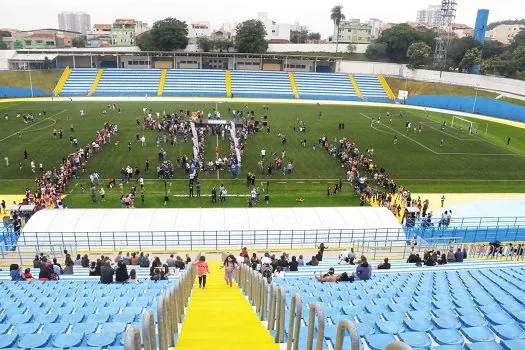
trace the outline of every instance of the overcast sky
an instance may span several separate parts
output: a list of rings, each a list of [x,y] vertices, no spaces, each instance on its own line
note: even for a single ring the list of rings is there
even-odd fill
[[[339,2],[343,5],[346,18],[358,18],[365,21],[371,18],[378,18],[385,22],[398,22],[415,21],[417,9],[425,8],[430,4],[440,4],[439,0],[377,0],[352,1],[275,0],[254,1],[250,0],[196,0],[192,1],[170,0],[52,0],[48,1],[34,0],[0,0],[0,27],[26,30],[47,27],[58,28],[57,14],[61,11],[83,11],[91,14],[91,23],[110,23],[116,18],[134,18],[151,24],[157,20],[167,17],[174,17],[188,22],[204,20],[210,21],[213,29],[218,29],[224,21],[237,22],[256,17],[258,12],[268,12],[270,18],[277,22],[292,24],[298,22],[309,27],[310,31],[321,32],[323,38],[331,34],[333,26],[329,17],[330,8]],[[525,17],[525,0],[459,0],[458,11],[456,22],[474,26],[477,9],[486,8],[490,10],[489,22]]]

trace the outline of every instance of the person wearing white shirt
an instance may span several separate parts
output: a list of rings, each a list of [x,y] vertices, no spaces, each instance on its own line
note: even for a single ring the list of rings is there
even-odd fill
[[[266,150],[264,149],[265,148],[261,149],[261,159],[264,159],[266,154]]]
[[[339,261],[338,264],[345,263],[347,263],[349,258],[349,253],[347,249],[346,248],[340,253],[339,257]]]
[[[264,265],[270,265],[272,261],[271,260],[268,253],[264,253],[266,254],[261,258],[261,264]]]

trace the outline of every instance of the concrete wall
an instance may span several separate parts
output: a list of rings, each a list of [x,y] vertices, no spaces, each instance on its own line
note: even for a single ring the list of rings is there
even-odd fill
[[[327,52],[336,53],[336,43],[331,43],[329,44],[269,44],[268,51],[269,53],[288,52]],[[356,48],[355,53],[365,53],[368,46],[368,44],[353,44]],[[347,52],[348,44],[341,43],[338,47],[338,52]]]
[[[14,56],[16,52],[15,50],[0,50],[0,70],[7,70],[9,69],[9,65],[8,60]]]

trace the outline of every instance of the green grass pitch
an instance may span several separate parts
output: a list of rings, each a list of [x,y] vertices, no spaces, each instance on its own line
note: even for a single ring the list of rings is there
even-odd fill
[[[346,137],[356,142],[362,152],[370,148],[376,150],[372,160],[379,166],[383,165],[399,185],[404,185],[414,192],[440,193],[444,192],[525,192],[525,130],[493,122],[471,119],[477,123],[476,133],[469,136],[466,128],[440,128],[444,120],[449,126],[453,115],[405,109],[400,117],[400,110],[386,107],[344,106],[282,103],[269,105],[268,117],[271,130],[269,134],[265,130],[249,137],[247,142],[239,180],[234,180],[228,170],[200,175],[203,195],[209,195],[211,187],[225,184],[231,196],[223,206],[246,206],[249,192],[245,179],[249,171],[257,173],[256,184],[262,189],[269,180],[270,206],[312,206],[357,205],[358,201],[348,184],[344,186],[342,194],[328,197],[326,193],[327,187],[341,177],[345,179],[345,169],[324,150],[313,147],[323,135],[330,139]],[[22,194],[26,188],[34,189],[34,176],[30,168],[30,161],[42,162],[46,169],[57,166],[63,157],[75,150],[68,140],[73,133],[81,146],[93,140],[96,132],[106,122],[119,124],[119,132],[109,145],[89,160],[88,170],[98,172],[103,180],[109,177],[120,178],[120,169],[128,165],[142,169],[147,158],[155,170],[158,151],[155,141],[157,133],[137,127],[136,118],[142,119],[142,107],[151,107],[154,112],[177,111],[181,108],[211,112],[216,103],[148,102],[117,102],[123,111],[101,114],[108,102],[33,102],[0,103],[0,194]],[[87,174],[70,184],[66,205],[73,207],[119,207],[119,188],[108,191],[105,202],[92,203],[87,192],[81,194],[80,187],[81,182],[88,189]],[[174,179],[169,181],[170,199],[166,206],[188,207],[211,206],[209,198],[191,199],[184,197],[188,191],[186,176],[182,169],[176,169]],[[263,146],[269,155],[286,150],[286,159],[294,160],[294,172],[290,175],[275,173],[270,177],[260,173],[257,163]],[[154,171],[147,174],[141,171],[146,183],[145,204],[137,203],[137,207],[162,207],[164,203],[164,181],[157,180]],[[179,156],[192,154],[191,139],[185,144],[180,137],[176,147],[161,142],[161,146],[167,151],[167,158],[174,162]],[[213,158],[217,141],[223,152],[228,150],[229,141],[209,136],[206,141],[205,158]],[[244,103],[232,102],[217,105],[225,120],[228,108],[245,110]],[[258,121],[264,114],[261,103],[250,103],[247,110],[254,110]],[[15,118],[18,113],[34,113],[35,123],[25,124],[22,118]],[[293,131],[299,119],[308,125],[306,134]],[[146,146],[142,147],[135,141],[137,133],[146,135]],[[53,129],[64,129],[64,139],[53,139]],[[287,145],[282,147],[278,133],[287,134]],[[303,148],[299,142],[304,136],[307,140],[307,147]],[[413,124],[409,131],[404,127],[407,119]],[[385,115],[389,110],[394,117],[391,123]],[[87,117],[80,118],[80,109],[87,111]],[[338,130],[338,123],[345,123],[345,130]],[[133,142],[132,150],[128,152],[127,141]],[[10,166],[5,166],[4,157],[9,157]],[[28,159],[24,161],[24,149],[29,153]],[[295,202],[298,197],[304,198],[305,202]],[[45,109],[46,117],[37,115]],[[421,124],[422,132],[414,131]],[[75,129],[74,133],[69,132],[72,124]],[[507,138],[511,136],[511,143],[507,146]],[[132,183],[124,185],[126,192]],[[19,161],[23,166],[20,172],[18,165]],[[394,146],[394,136],[399,139]]]

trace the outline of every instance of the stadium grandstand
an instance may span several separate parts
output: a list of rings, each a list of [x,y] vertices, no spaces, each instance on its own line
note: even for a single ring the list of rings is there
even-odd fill
[[[0,51],[0,67],[15,73],[7,86],[0,86],[0,212],[4,216],[0,226],[0,349],[126,350],[245,350],[406,350],[525,350],[525,210],[523,170],[525,166],[525,107],[501,100],[523,92],[524,83],[513,79],[410,68],[403,64],[349,61],[337,55],[211,52],[142,51],[137,47],[21,49]],[[437,83],[447,83],[445,90],[460,95],[467,90],[472,96],[412,96]],[[409,93],[409,77],[419,83]],[[22,81],[27,75],[30,87]]]

